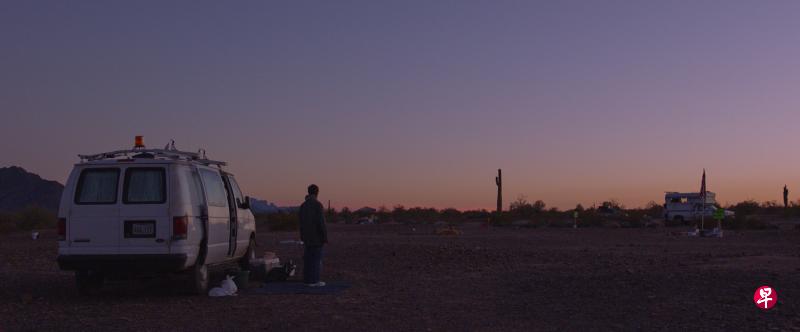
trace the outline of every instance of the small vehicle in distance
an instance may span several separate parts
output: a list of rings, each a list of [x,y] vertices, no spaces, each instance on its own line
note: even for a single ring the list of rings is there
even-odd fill
[[[706,192],[705,202],[704,204],[702,195],[698,192],[684,193],[674,192],[665,192],[664,215],[665,223],[686,224],[692,221],[699,220],[703,215],[710,220],[717,209],[717,203],[715,199],[715,193],[711,192]],[[724,212],[725,217],[733,217],[735,212],[726,210]]]

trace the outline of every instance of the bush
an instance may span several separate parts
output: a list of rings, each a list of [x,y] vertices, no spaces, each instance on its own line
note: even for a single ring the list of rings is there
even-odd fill
[[[299,230],[299,219],[297,214],[293,213],[285,214],[287,213],[276,213],[272,214],[260,214],[255,216],[257,226],[266,227],[271,231],[284,231]]]
[[[57,218],[55,213],[47,209],[36,206],[30,206],[17,213],[13,214],[4,214],[0,215],[0,233],[4,233],[21,230],[24,231],[28,231],[40,229],[48,229],[55,228],[57,223]]]
[[[16,222],[16,218],[9,214],[0,214],[0,233],[6,233],[11,232],[17,230]]]
[[[594,227],[603,225],[604,218],[598,213],[596,209],[592,208],[579,213],[578,218],[578,222],[577,220],[578,227]]]
[[[574,220],[567,219],[561,218],[562,219],[557,219],[549,221],[546,226],[557,228],[570,228],[574,226]]]
[[[528,219],[532,217],[545,211],[546,204],[542,201],[538,200],[533,203],[529,203],[526,196],[520,195],[517,200],[511,203],[509,207],[509,212],[518,218],[523,218]]]
[[[337,215],[337,221],[341,220],[348,224],[352,223],[355,217],[354,213],[347,207],[344,207]]]
[[[51,211],[40,207],[32,206],[26,208],[17,215],[17,229],[29,231],[36,229],[44,229],[55,228],[57,223],[57,216]]]
[[[753,215],[737,215],[733,219],[729,219],[723,220],[723,228],[735,229],[740,230],[744,229],[755,230],[762,230],[770,228],[772,226],[760,217]]]
[[[760,207],[758,203],[752,200],[746,200],[735,205],[731,207],[735,214],[737,218],[751,215],[755,214],[759,212]]]

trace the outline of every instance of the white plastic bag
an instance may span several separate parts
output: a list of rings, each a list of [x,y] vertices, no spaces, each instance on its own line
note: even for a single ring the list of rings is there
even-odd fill
[[[217,287],[213,288],[209,291],[209,296],[213,297],[230,296],[236,296],[237,294],[238,288],[233,280],[233,276],[226,276],[226,279],[221,282],[221,287]]]

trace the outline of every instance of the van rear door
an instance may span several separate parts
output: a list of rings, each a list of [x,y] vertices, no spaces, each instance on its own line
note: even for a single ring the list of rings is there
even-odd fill
[[[125,168],[122,183],[121,204],[119,210],[118,226],[120,230],[119,235],[119,254],[168,254],[168,245],[171,234],[171,222],[169,213],[168,190],[169,183],[166,165],[137,165]]]
[[[72,206],[67,217],[68,221],[68,236],[67,240],[73,254],[113,254],[117,253],[119,242],[117,235],[120,230],[117,221],[119,217],[119,205],[120,169],[116,167],[91,167],[80,170],[78,181],[74,191]]]

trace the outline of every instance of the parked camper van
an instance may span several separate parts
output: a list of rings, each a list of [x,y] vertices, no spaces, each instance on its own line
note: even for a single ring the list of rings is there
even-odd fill
[[[696,192],[691,193],[665,192],[664,216],[665,220],[677,223],[686,223],[690,221],[698,220],[703,215],[710,220],[717,207],[717,203],[715,199],[715,193],[711,192],[706,192],[705,204],[703,204],[703,199],[701,194]],[[725,211],[725,216],[733,216],[733,211]]]
[[[106,277],[157,272],[184,272],[193,291],[203,294],[208,290],[208,266],[238,262],[246,268],[255,257],[255,220],[249,208],[249,198],[243,195],[233,175],[224,170],[225,163],[206,159],[205,154],[177,151],[174,146],[158,150],[146,148],[138,136],[134,149],[80,156],[81,162],[75,165],[65,185],[58,214],[58,233],[59,239],[58,262],[61,270],[75,270],[78,289],[83,292],[99,288]]]

